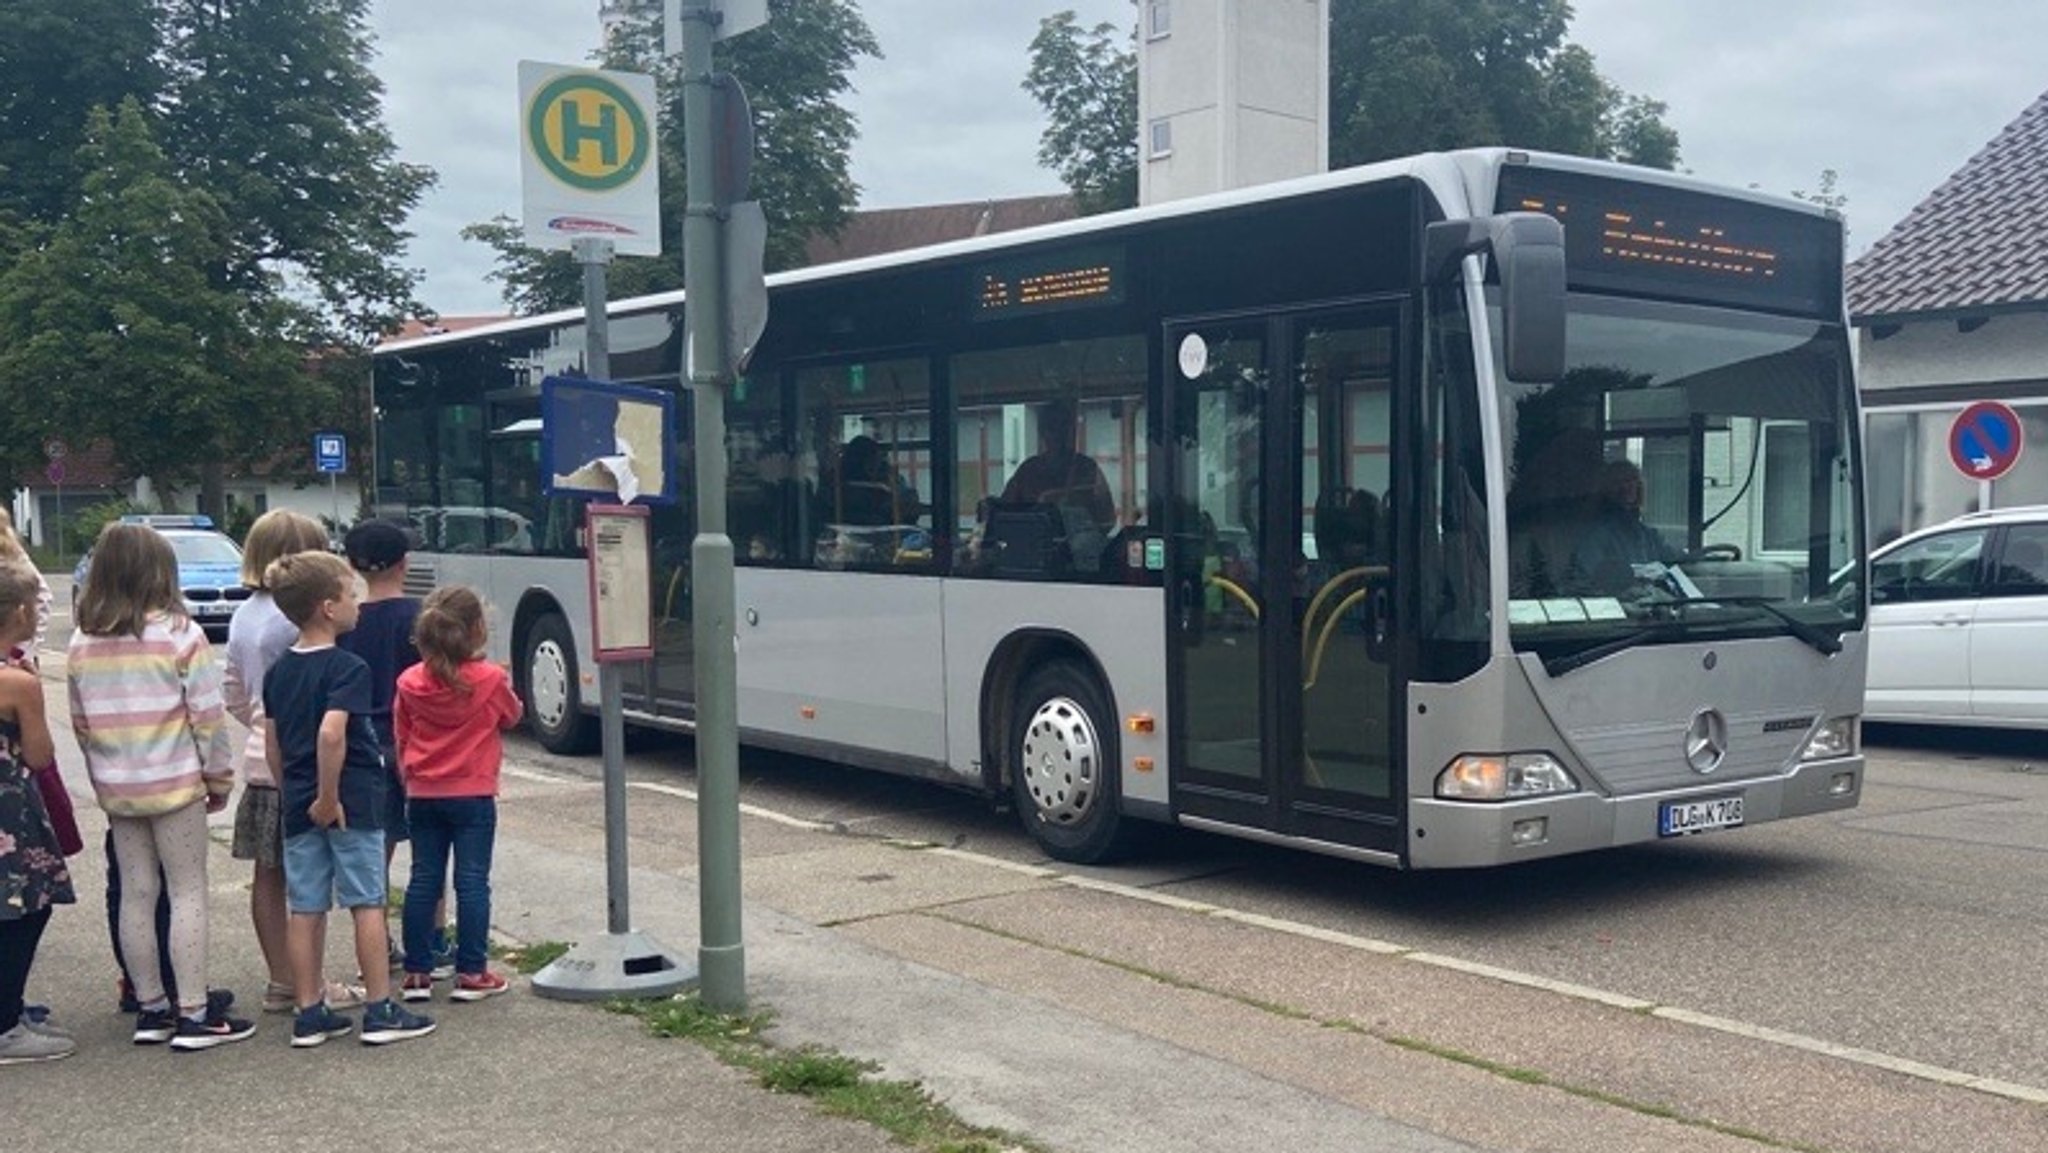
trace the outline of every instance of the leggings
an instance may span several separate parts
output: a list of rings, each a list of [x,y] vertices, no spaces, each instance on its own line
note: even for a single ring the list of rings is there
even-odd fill
[[[53,909],[47,906],[37,912],[12,919],[0,920],[0,1034],[10,1031],[19,1025],[27,977],[44,930],[50,919]]]
[[[206,997],[207,907],[207,862],[208,842],[205,806],[196,802],[177,811],[148,819],[110,817],[109,821],[120,868],[123,897],[118,926],[122,949],[138,1001],[146,1006],[168,996],[160,975],[160,957],[153,912],[161,892],[168,892],[171,909],[169,936],[170,967],[182,1003],[179,1007],[189,1015],[204,1009]]]
[[[133,983],[122,947],[119,927],[122,904],[121,871],[111,827],[104,837],[107,929],[113,952],[123,982],[127,983],[132,997]],[[154,922],[160,957],[159,972],[163,987],[169,995],[176,997],[176,982],[170,967],[169,944],[170,909],[168,888],[165,884],[155,905]]]

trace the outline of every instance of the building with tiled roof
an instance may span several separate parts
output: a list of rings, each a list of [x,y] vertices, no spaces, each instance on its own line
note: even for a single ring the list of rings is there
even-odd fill
[[[857,211],[836,236],[815,236],[806,244],[806,262],[813,265],[832,263],[1069,220],[1079,215],[1073,198],[1065,194]]]
[[[1847,269],[1845,286],[1852,323],[1857,327],[1860,383],[1867,412],[1865,455],[1873,543],[1974,509],[2048,503],[2048,94],[2041,96],[1901,220]],[[1950,459],[1949,432],[1959,416],[1972,402],[2001,401],[2013,409],[2028,447],[2005,475],[1985,481],[1968,475]]]

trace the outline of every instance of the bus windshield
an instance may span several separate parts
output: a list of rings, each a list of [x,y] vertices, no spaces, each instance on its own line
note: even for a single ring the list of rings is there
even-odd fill
[[[1567,371],[1554,385],[1502,382],[1500,410],[1508,465],[1509,623],[1514,648],[1539,655],[1554,675],[1633,645],[1743,636],[1790,635],[1831,652],[1841,632],[1861,623],[1857,597],[1831,595],[1828,577],[1860,554],[1853,411],[1842,332],[1839,325],[1710,307],[1577,294],[1569,301]]]

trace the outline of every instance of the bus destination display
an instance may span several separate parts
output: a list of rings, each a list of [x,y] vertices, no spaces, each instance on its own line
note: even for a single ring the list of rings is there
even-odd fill
[[[1839,227],[1832,221],[1795,212],[1645,184],[1533,168],[1511,167],[1502,170],[1498,206],[1501,211],[1534,211],[1552,215],[1564,224],[1569,284],[1575,289],[1634,293],[1821,315],[1839,301]]]
[[[977,320],[999,319],[1074,308],[1119,304],[1124,297],[1124,267],[1120,249],[1100,247],[1088,249],[1014,259],[975,267],[972,276],[973,299],[970,310]]]

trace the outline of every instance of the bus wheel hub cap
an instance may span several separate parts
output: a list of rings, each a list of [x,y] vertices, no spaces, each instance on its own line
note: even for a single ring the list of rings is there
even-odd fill
[[[1087,814],[1095,797],[1100,770],[1097,736],[1090,718],[1078,703],[1068,698],[1052,698],[1039,706],[1026,726],[1020,760],[1027,789],[1041,820],[1066,826],[1078,822]]]
[[[563,654],[556,643],[550,640],[542,643],[534,651],[529,677],[529,688],[536,717],[542,726],[551,729],[559,724],[566,712],[568,695],[568,680],[566,663]]]

